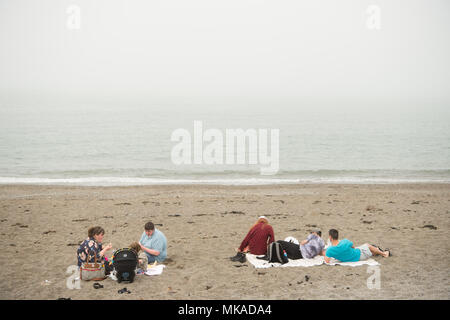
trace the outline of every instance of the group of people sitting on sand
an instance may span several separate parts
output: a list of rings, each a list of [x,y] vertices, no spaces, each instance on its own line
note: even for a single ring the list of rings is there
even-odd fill
[[[331,257],[342,262],[353,262],[366,260],[373,256],[378,255],[385,257],[392,256],[389,249],[384,250],[377,246],[366,243],[356,248],[351,240],[345,239],[339,240],[339,232],[335,229],[330,229],[328,234],[329,238],[329,244],[326,250],[324,241],[321,237],[322,234],[320,230],[314,230],[309,234],[307,238],[299,243],[288,241],[279,240],[277,241],[285,251],[289,259],[303,259],[301,258],[311,259],[318,255],[324,256],[325,263],[330,263]],[[260,216],[257,221],[250,229],[237,251],[236,256],[229,258],[233,261],[238,261],[242,263],[246,261],[245,253],[249,253],[260,256],[265,256],[256,258],[268,260],[267,251],[268,246],[275,241],[273,227],[268,223],[268,219],[264,216]]]
[[[352,262],[365,260],[375,255],[380,255],[386,258],[392,254],[389,249],[384,250],[377,246],[366,244],[357,247],[347,239],[339,240],[338,230],[330,229],[328,234],[329,238],[329,244],[326,250],[324,241],[320,230],[313,230],[302,242],[281,240],[277,241],[286,253],[289,259],[311,259],[319,255],[324,256],[325,263],[329,263],[331,258],[344,262]],[[138,268],[145,272],[149,263],[162,262],[167,258],[167,240],[164,234],[154,226],[153,222],[147,222],[144,227],[144,231],[141,236],[139,242],[130,243],[129,248],[134,250],[138,256]],[[268,260],[267,251],[268,246],[275,241],[274,231],[265,216],[260,216],[257,221],[250,229],[239,247],[236,256],[229,258],[233,261],[238,261],[242,263],[246,261],[247,252],[261,257],[256,258]],[[105,253],[113,248],[111,242],[103,247],[102,243],[105,231],[102,227],[97,226],[88,229],[88,238],[82,242],[77,251],[78,266],[81,267],[84,262],[92,263],[96,261],[105,264],[105,274],[108,275],[113,269],[111,261],[106,257]]]
[[[134,242],[129,245],[129,248],[134,250],[138,256],[138,268],[145,272],[149,263],[162,262],[167,258],[167,240],[164,234],[154,226],[153,222],[147,222],[144,227],[144,231],[141,236],[139,242]],[[102,227],[97,226],[89,229],[88,232],[88,238],[81,243],[77,251],[78,266],[81,267],[83,263],[87,262],[92,263],[96,261],[105,265],[105,274],[107,275],[113,270],[111,260],[106,257],[105,253],[113,248],[111,243],[110,243],[103,247],[102,243],[105,231]]]

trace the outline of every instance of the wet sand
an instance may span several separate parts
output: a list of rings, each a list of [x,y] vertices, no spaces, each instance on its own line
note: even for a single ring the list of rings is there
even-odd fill
[[[88,187],[14,185],[0,185],[0,242],[3,249],[0,258],[1,273],[0,299],[56,299],[62,297],[74,299],[450,299],[450,246],[449,242],[450,220],[450,184],[348,185],[305,184],[276,186],[192,186]],[[371,243],[392,249],[393,256],[388,258],[375,257],[380,264],[381,289],[367,289],[367,279],[374,273],[368,273],[368,267],[319,266],[307,268],[282,268],[256,269],[248,263],[240,264],[229,260],[248,230],[259,215],[266,215],[274,228],[276,240],[291,236],[302,240],[312,228],[319,227],[325,235],[330,228],[339,229],[341,238],[350,238],[356,245]],[[104,288],[95,290],[90,282],[82,282],[80,290],[67,288],[68,267],[76,264],[76,251],[79,243],[85,239],[90,226],[101,225],[106,231],[104,243],[112,242],[113,248],[125,247],[138,240],[147,221],[151,221],[168,237],[168,258],[164,272],[159,276],[137,276],[134,283],[119,284],[109,279],[103,281]],[[132,294],[118,294],[117,290],[126,286]]]

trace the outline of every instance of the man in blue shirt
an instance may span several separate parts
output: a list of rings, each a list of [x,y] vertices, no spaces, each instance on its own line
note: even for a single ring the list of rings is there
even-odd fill
[[[142,249],[146,254],[148,258],[148,262],[151,263],[156,261],[158,262],[162,262],[166,259],[167,255],[167,240],[165,236],[162,232],[155,228],[152,222],[145,223],[144,232],[141,237],[139,243]]]
[[[331,242],[331,246],[325,251],[323,251],[324,259],[326,263],[330,263],[331,257],[342,262],[352,262],[365,260],[369,258],[374,255],[381,255],[385,257],[391,256],[389,250],[383,251],[379,248],[368,244],[367,243],[355,248],[352,242],[347,239],[344,239],[340,241],[338,239],[338,231],[332,228],[329,232],[329,237]]]

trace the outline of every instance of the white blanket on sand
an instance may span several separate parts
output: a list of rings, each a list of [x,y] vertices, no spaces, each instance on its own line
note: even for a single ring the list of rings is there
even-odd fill
[[[308,267],[320,265],[324,264],[327,265],[332,265],[353,266],[351,267],[366,265],[370,265],[372,266],[380,264],[378,262],[371,258],[367,260],[354,262],[341,262],[332,258],[330,263],[325,263],[323,256],[317,256],[312,259],[303,259],[289,260],[289,262],[285,264],[277,263],[269,263],[268,261],[255,258],[258,256],[251,254],[246,254],[247,260],[256,268],[284,267]]]

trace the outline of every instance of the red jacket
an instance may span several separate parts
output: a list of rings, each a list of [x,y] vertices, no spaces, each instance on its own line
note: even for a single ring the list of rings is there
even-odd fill
[[[261,255],[266,254],[268,244],[269,244],[275,241],[273,228],[269,225],[261,222],[253,226],[250,230],[241,244],[238,250],[243,251],[249,245],[249,252],[256,255]]]

